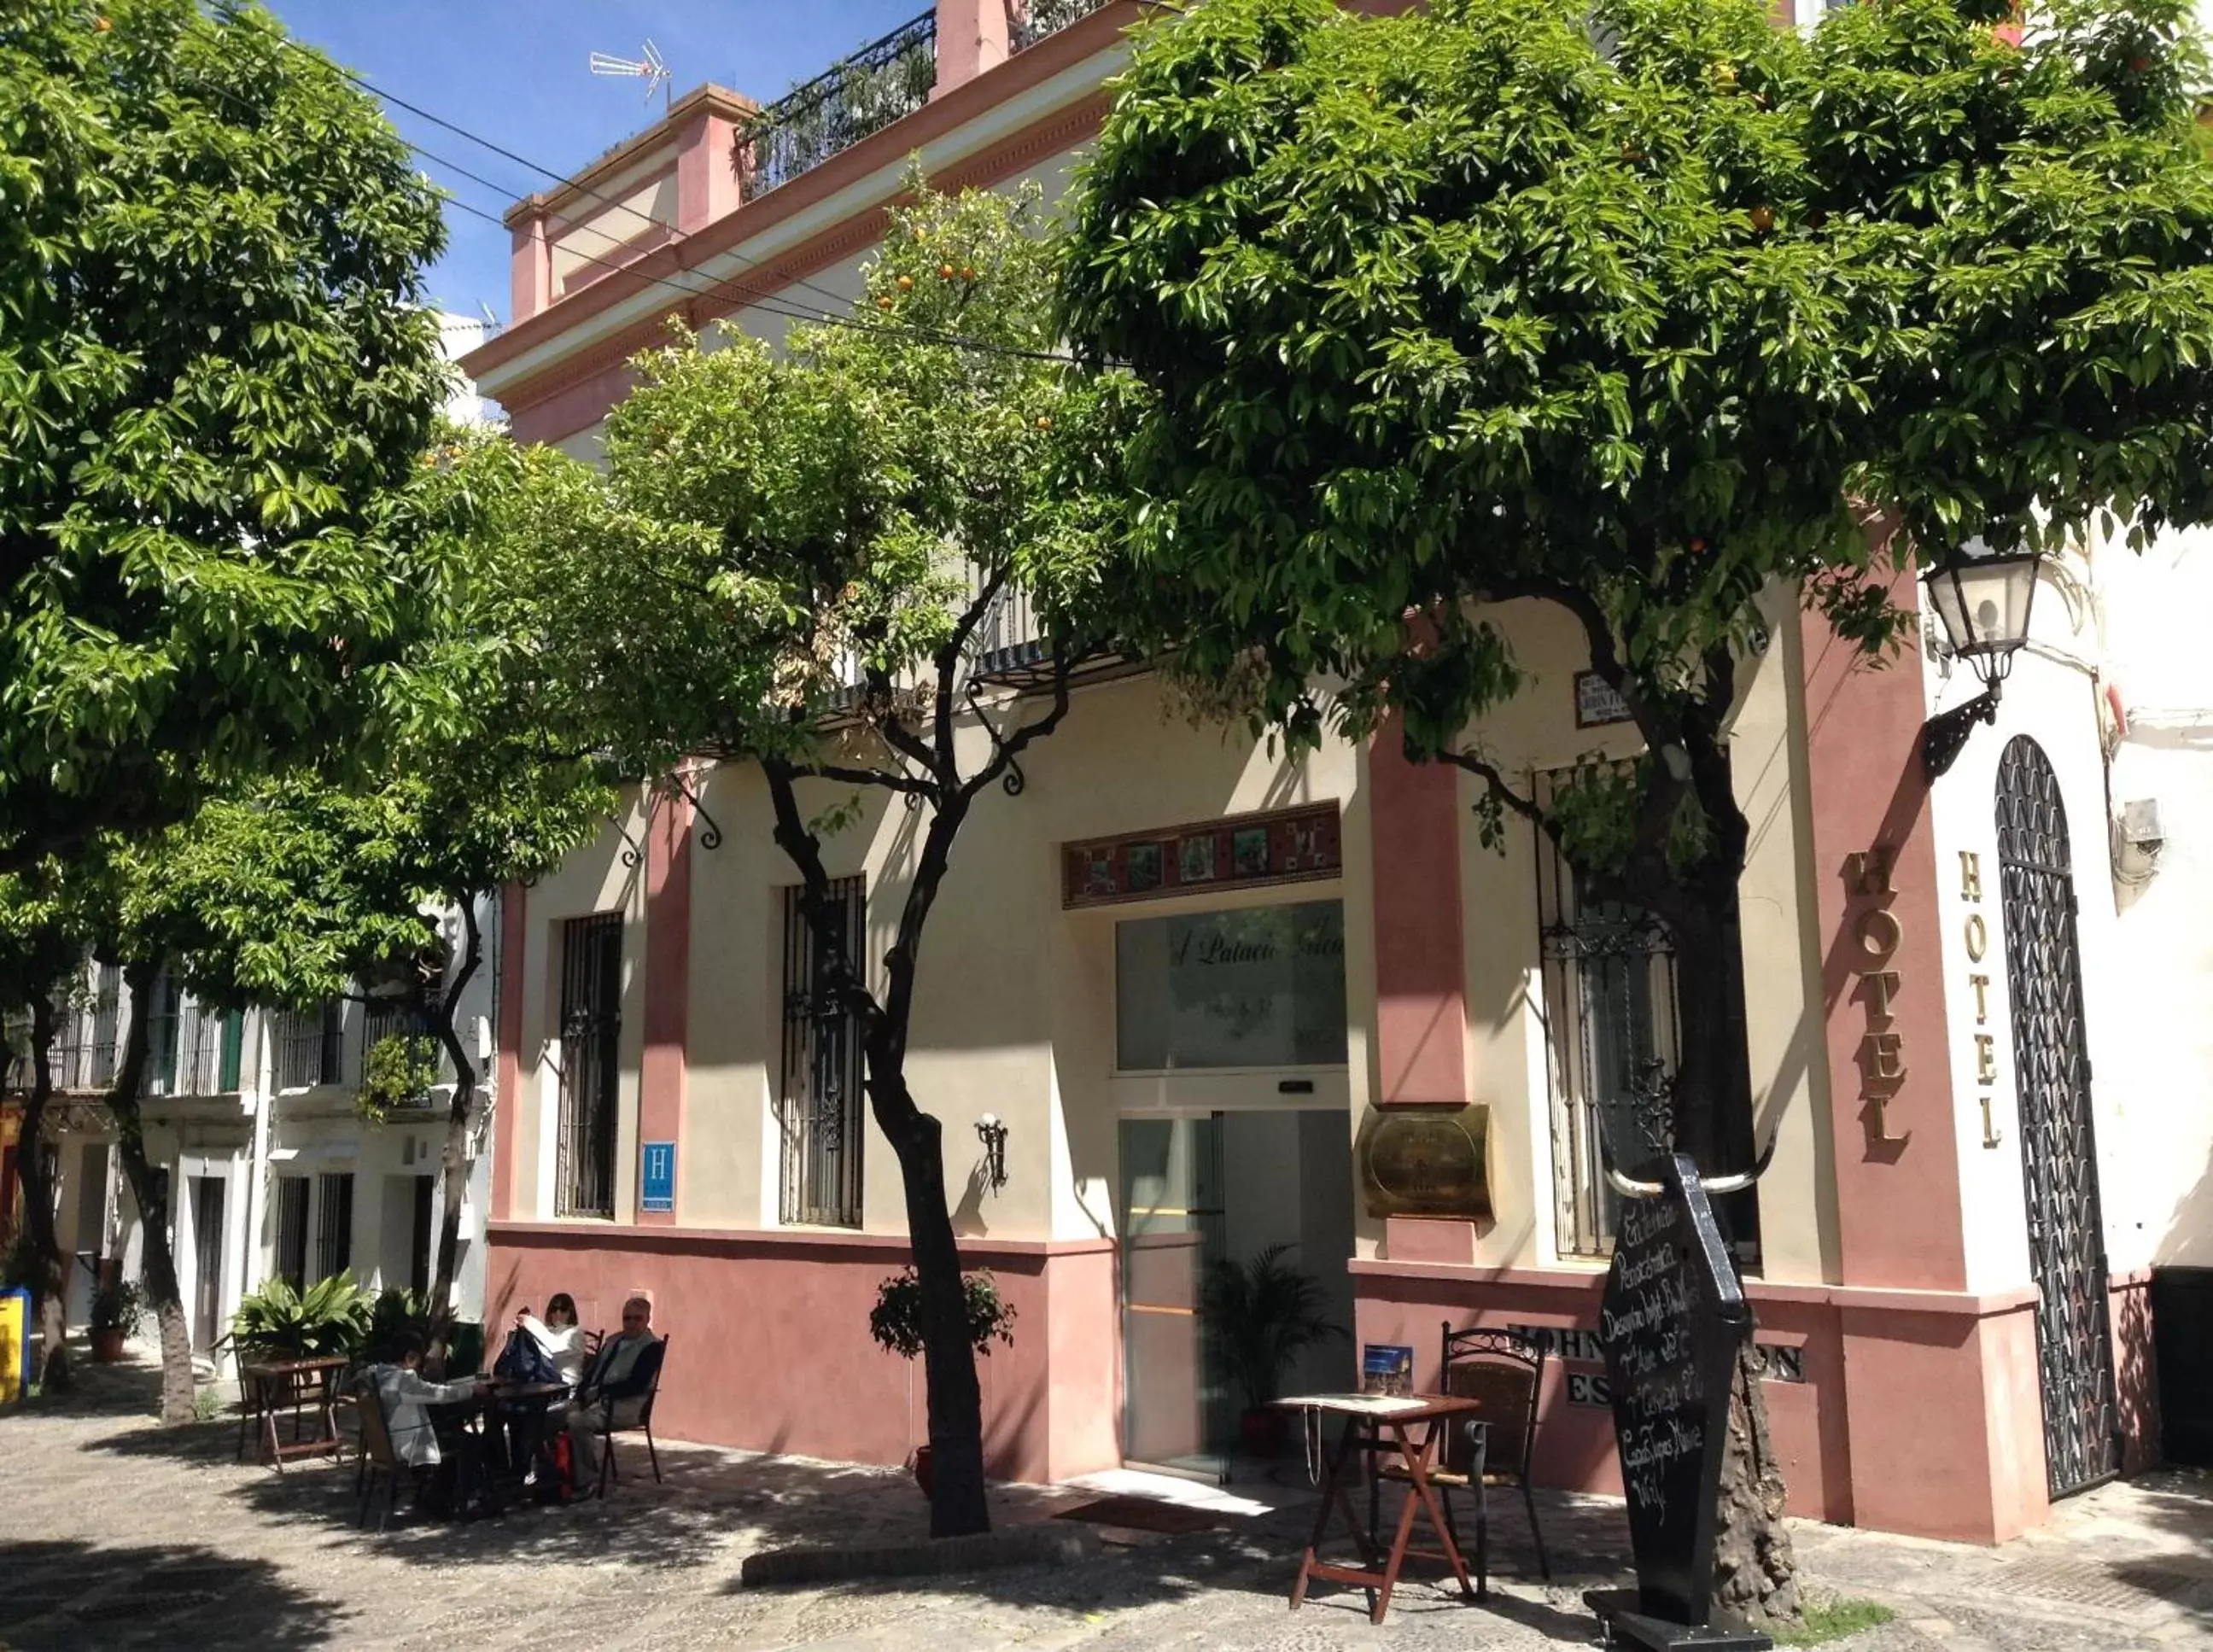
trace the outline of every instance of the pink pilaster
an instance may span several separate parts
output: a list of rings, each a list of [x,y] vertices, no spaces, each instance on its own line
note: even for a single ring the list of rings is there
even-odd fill
[[[512,323],[521,321],[546,309],[552,302],[551,254],[543,216],[533,216],[512,226],[511,277],[510,302]]]
[[[1413,765],[1404,756],[1401,725],[1395,717],[1375,735],[1369,761],[1373,814],[1373,867],[1381,1103],[1460,1106],[1468,1101],[1456,771],[1445,765]]]
[[[738,140],[738,124],[727,112],[710,107],[699,109],[678,136],[677,161],[678,194],[676,229],[680,235],[688,235],[736,209],[740,202],[735,154]]]
[[[684,1169],[680,1142],[686,1073],[691,908],[692,803],[672,788],[654,809],[648,838],[643,1039],[639,1116],[640,1161],[644,1143],[678,1143],[677,1176],[680,1186]],[[648,1212],[640,1208],[636,1219],[643,1225],[674,1225],[679,1211]]]
[[[1011,52],[1009,0],[937,0],[937,76],[931,97],[937,98],[1006,61]]]

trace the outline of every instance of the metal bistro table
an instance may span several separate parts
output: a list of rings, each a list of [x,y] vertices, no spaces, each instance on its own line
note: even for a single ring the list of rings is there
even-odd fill
[[[344,1357],[331,1357],[248,1365],[241,1368],[241,1423],[237,1455],[242,1458],[248,1434],[258,1434],[260,1447],[280,1472],[287,1460],[311,1456],[341,1456],[344,1447],[337,1429],[335,1413],[337,1381],[349,1362]],[[292,1421],[290,1442],[279,1442],[277,1414],[289,1409]]]
[[[1327,1460],[1320,1508],[1290,1598],[1291,1610],[1302,1606],[1314,1579],[1356,1585],[1368,1594],[1371,1623],[1381,1625],[1404,1564],[1408,1557],[1444,1561],[1470,1603],[1477,1599],[1466,1564],[1440,1509],[1429,1476],[1448,1424],[1478,1411],[1479,1401],[1460,1396],[1327,1394],[1295,1397],[1277,1402],[1284,1408],[1347,1418],[1337,1448]],[[1356,1458],[1395,1448],[1405,1467],[1408,1489],[1393,1540],[1380,1565],[1375,1539],[1353,1509],[1344,1483],[1347,1466]],[[1341,1515],[1364,1564],[1358,1568],[1320,1558],[1333,1509]],[[1417,1511],[1424,1515],[1442,1548],[1417,1549],[1409,1546]]]
[[[460,1506],[480,1493],[489,1512],[500,1512],[509,1498],[520,1492],[533,1453],[544,1432],[546,1407],[570,1392],[566,1383],[521,1383],[494,1378],[467,1399],[428,1404],[425,1408],[436,1423],[442,1422],[455,1433],[469,1436],[473,1461],[456,1464],[456,1503]],[[500,1442],[515,1443],[511,1436],[519,1433],[526,1436],[511,1460],[502,1461],[494,1446]],[[495,1431],[491,1424],[497,1417],[519,1423],[527,1417],[531,1427]]]

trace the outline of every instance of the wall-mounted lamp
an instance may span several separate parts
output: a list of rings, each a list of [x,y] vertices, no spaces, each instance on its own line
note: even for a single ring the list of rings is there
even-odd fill
[[[2030,613],[2038,582],[2039,558],[2033,551],[1997,555],[1978,539],[1967,542],[1924,576],[1929,601],[1942,625],[1954,655],[1965,660],[1985,687],[1982,696],[1928,719],[1922,732],[1922,756],[1924,775],[1932,781],[1952,767],[1977,722],[1994,722],[2003,683],[2015,655],[2027,640]]]
[[[1005,1150],[1008,1132],[1008,1125],[994,1113],[987,1113],[978,1120],[975,1130],[985,1148],[986,1173],[994,1193],[1002,1190],[1006,1184]]]

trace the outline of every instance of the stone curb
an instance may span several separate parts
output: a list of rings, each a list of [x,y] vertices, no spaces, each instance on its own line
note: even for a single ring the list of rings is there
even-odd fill
[[[1102,1545],[1096,1531],[1076,1522],[1048,1520],[1001,1530],[918,1544],[841,1548],[800,1547],[761,1551],[747,1557],[741,1565],[740,1583],[747,1588],[881,1577],[936,1576],[1029,1564],[1069,1564],[1097,1557]]]

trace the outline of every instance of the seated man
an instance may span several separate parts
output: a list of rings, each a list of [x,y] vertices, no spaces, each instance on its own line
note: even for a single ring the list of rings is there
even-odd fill
[[[447,1465],[442,1436],[427,1407],[469,1400],[483,1384],[475,1377],[443,1383],[430,1383],[419,1374],[426,1347],[420,1334],[405,1332],[394,1348],[396,1363],[375,1365],[370,1371],[395,1456],[405,1466],[434,1477],[436,1494],[431,1501],[442,1504],[459,1504],[469,1488],[454,1484],[452,1469]]]
[[[607,1429],[636,1426],[657,1370],[660,1341],[650,1332],[651,1305],[643,1296],[633,1296],[624,1304],[621,1333],[607,1338],[584,1372],[576,1400],[569,1409],[567,1423],[577,1489],[585,1490],[596,1484],[600,1468],[600,1436]]]

